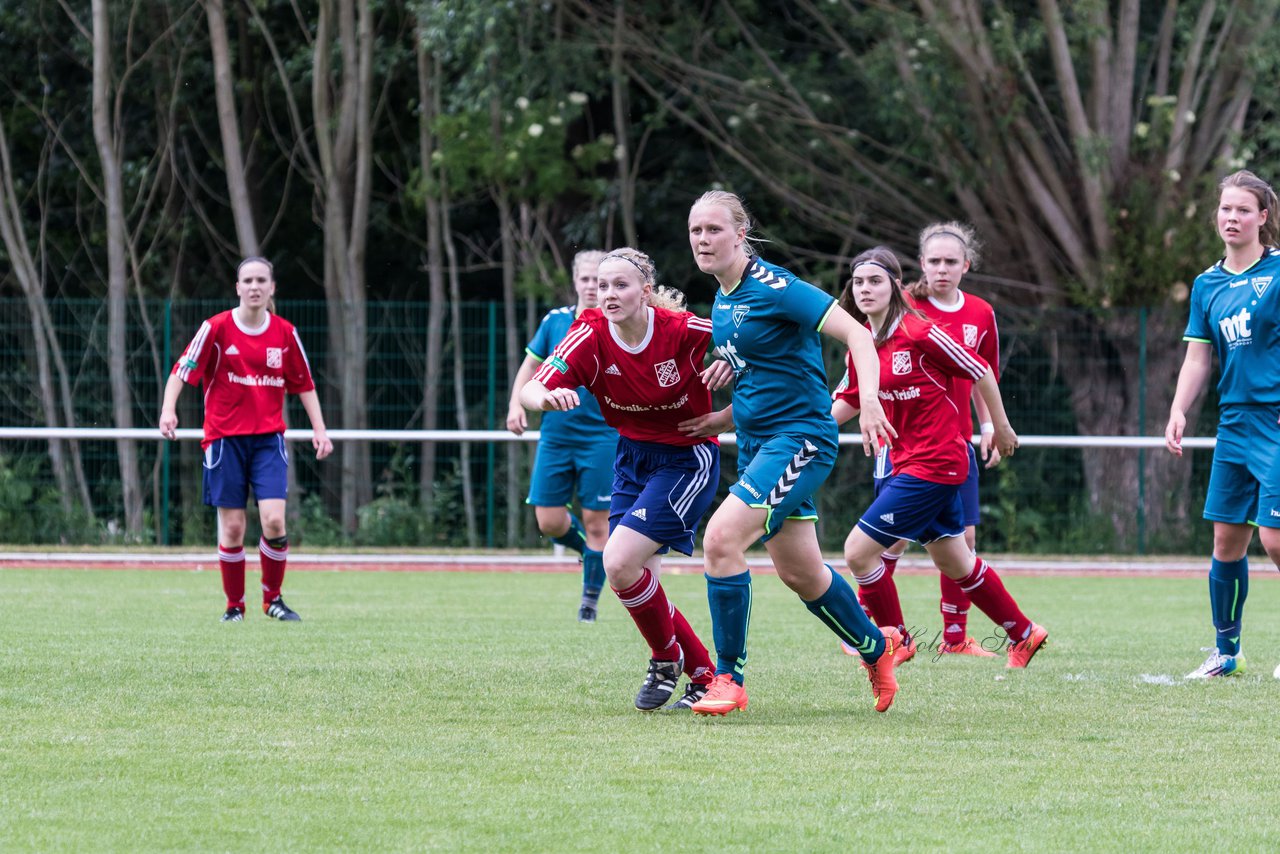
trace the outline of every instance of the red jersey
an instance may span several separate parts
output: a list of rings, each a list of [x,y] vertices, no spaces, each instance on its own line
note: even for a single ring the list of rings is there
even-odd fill
[[[295,328],[290,322],[272,314],[267,314],[267,322],[257,329],[245,329],[230,309],[205,320],[171,372],[190,385],[204,384],[204,448],[216,439],[231,436],[279,433],[284,432],[284,399],[286,392],[297,394],[315,389],[308,360]]]
[[[978,353],[991,367],[994,378],[999,382],[999,342],[994,310],[988,302],[971,294],[957,291],[958,301],[950,306],[940,304],[930,297],[915,301],[908,293],[908,303],[919,310],[945,330],[951,337]],[[970,441],[974,431],[971,406],[972,382],[958,377],[954,382],[953,391],[959,417],[958,428],[965,441]]]
[[[702,444],[708,440],[680,432],[678,423],[711,412],[711,392],[699,378],[711,337],[711,321],[685,311],[678,312],[652,306],[649,311],[648,335],[635,349],[622,342],[599,309],[584,310],[552,354],[532,377],[549,389],[587,387],[598,402],[605,421],[631,440],[685,447]]]
[[[959,380],[970,386],[985,374],[989,366],[983,358],[958,342],[931,321],[906,313],[883,344],[877,346],[880,368],[880,399],[887,417],[898,434],[890,452],[894,474],[908,474],[929,482],[951,484],[964,482],[968,473],[968,436],[963,437],[955,428],[957,416],[953,387]],[[851,357],[846,354],[847,380],[833,396],[860,410],[856,376]]]

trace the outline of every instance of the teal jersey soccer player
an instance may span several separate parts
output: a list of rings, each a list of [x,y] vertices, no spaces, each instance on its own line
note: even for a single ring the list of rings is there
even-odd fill
[[[1203,516],[1214,524],[1214,545],[1209,577],[1211,616],[1216,631],[1216,647],[1204,663],[1186,677],[1196,679],[1243,674],[1246,664],[1241,649],[1242,610],[1248,593],[1247,551],[1255,524],[1268,557],[1280,568],[1280,374],[1280,323],[1276,323],[1280,300],[1279,206],[1273,188],[1247,170],[1227,176],[1221,183],[1215,224],[1225,247],[1224,257],[1194,280],[1186,335],[1188,350],[1179,375],[1165,436],[1168,451],[1181,457],[1187,409],[1207,384],[1215,352],[1220,366],[1218,435]]]
[[[600,592],[605,582],[602,552],[608,536],[608,519],[618,432],[606,424],[595,399],[584,389],[578,389],[583,405],[570,412],[545,412],[540,423],[540,437],[526,503],[534,507],[539,530],[554,542],[572,549],[582,555],[583,581],[578,616],[580,622],[590,623],[596,620]],[[545,315],[529,344],[513,385],[506,424],[510,431],[520,436],[528,427],[526,413],[519,401],[519,392],[532,377],[538,366],[551,355],[581,312],[597,305],[597,270],[603,251],[579,251],[573,263],[574,284],[578,299],[576,305],[555,309]],[[582,509],[581,521],[569,510],[576,494]]]
[[[749,251],[749,220],[738,196],[714,190],[697,199],[689,214],[689,242],[698,267],[719,281],[712,312],[713,338],[717,354],[729,362],[736,373],[731,417],[738,429],[738,479],[708,523],[704,540],[704,556],[718,672],[706,696],[692,706],[695,713],[721,715],[747,707],[747,695],[743,686],[752,595],[745,549],[761,538],[783,582],[799,596],[809,610],[838,636],[858,649],[868,670],[878,712],[887,710],[898,687],[893,674],[893,650],[902,637],[896,627],[882,631],[869,622],[849,584],[823,562],[816,535],[813,494],[835,464],[838,431],[829,411],[827,380],[821,356],[820,333],[832,336],[850,348],[863,394],[862,428],[865,452],[893,438],[878,398],[878,365],[871,336],[826,294],[782,268],[761,260]],[[715,413],[685,422],[682,427],[698,435],[711,435],[729,426]]]

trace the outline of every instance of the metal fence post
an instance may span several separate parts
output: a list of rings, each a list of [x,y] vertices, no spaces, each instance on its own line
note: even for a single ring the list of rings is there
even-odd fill
[[[170,546],[170,480],[171,442],[165,441],[162,448],[162,481],[160,497],[161,501],[160,513],[161,523],[161,545]],[[164,360],[161,366],[167,366],[171,364],[171,298],[166,298],[164,305],[163,334],[163,346]]]
[[[1143,307],[1139,309],[1138,398],[1138,428],[1135,434],[1139,436],[1145,435],[1147,384],[1147,309]],[[1145,555],[1146,524],[1145,503],[1146,499],[1145,480],[1145,471],[1146,453],[1145,449],[1138,449],[1138,470],[1137,549],[1138,556]]]
[[[490,301],[488,305],[488,373],[487,380],[488,388],[486,422],[488,429],[497,429],[494,421],[495,415],[497,342],[498,337],[497,318],[497,303]],[[495,479],[495,443],[489,441],[486,445],[487,478],[486,493],[486,546],[490,548],[494,547]]]

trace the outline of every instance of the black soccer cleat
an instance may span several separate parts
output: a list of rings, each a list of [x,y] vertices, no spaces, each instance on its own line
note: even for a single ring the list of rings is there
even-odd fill
[[[671,711],[687,711],[691,709],[693,705],[704,697],[708,690],[708,685],[689,682],[686,686],[683,696],[677,700],[667,708]]]
[[[242,622],[244,618],[244,608],[236,606],[228,607],[220,619],[221,622]]]
[[[301,621],[301,617],[284,603],[282,596],[277,596],[274,600],[264,605],[264,613],[269,617],[282,621]]]
[[[579,609],[577,619],[579,623],[592,623],[596,622],[598,613],[596,606],[584,602]]]
[[[666,704],[674,692],[682,672],[684,661],[682,652],[676,661],[665,661],[650,659],[647,675],[643,684],[635,699],[635,706],[638,710],[648,712],[657,710]]]

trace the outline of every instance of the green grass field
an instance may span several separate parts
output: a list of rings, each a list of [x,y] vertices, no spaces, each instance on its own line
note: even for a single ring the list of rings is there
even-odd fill
[[[902,689],[889,713],[876,715],[862,671],[772,575],[757,578],[748,675],[751,709],[724,719],[637,713],[630,706],[648,657],[617,599],[606,599],[599,624],[576,624],[576,579],[564,574],[292,573],[285,596],[305,622],[274,624],[252,608],[245,624],[220,624],[221,598],[216,573],[0,570],[0,850],[198,850],[827,851],[855,847],[906,851],[1275,850],[1280,846],[1275,726],[1280,686],[1270,675],[1280,657],[1279,584],[1258,570],[1249,602],[1246,640],[1251,669],[1244,678],[1189,684],[1179,678],[1201,661],[1210,636],[1204,578],[1013,577],[1006,580],[1029,614],[1051,630],[1050,645],[1025,672],[1005,673],[1002,659],[935,661],[925,653],[899,670]],[[907,617],[937,630],[936,581],[927,575],[900,577]],[[693,575],[668,578],[665,586],[705,638],[710,638],[703,580]]]

